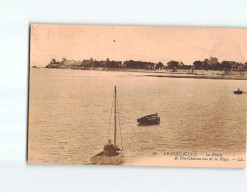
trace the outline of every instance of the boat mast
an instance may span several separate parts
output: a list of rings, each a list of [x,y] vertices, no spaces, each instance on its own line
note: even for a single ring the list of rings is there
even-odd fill
[[[114,89],[115,93],[115,102],[114,106],[115,104],[114,113],[114,146],[116,146],[116,125],[117,127],[116,121],[117,123],[116,118],[116,94],[117,96],[116,89],[116,85]]]

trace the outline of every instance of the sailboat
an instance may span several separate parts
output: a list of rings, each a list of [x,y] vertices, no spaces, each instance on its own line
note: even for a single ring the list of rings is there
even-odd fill
[[[114,145],[115,151],[116,151],[114,155],[109,156],[105,154],[105,151],[103,151],[92,156],[90,159],[93,164],[110,165],[115,165],[120,164],[123,162],[124,156],[123,149],[117,146],[117,94],[116,85],[114,88],[114,125]],[[119,120],[119,126],[120,134],[121,136],[120,122]],[[119,113],[118,116],[119,118]]]
[[[233,92],[235,94],[243,94],[243,91],[238,88],[239,89]]]

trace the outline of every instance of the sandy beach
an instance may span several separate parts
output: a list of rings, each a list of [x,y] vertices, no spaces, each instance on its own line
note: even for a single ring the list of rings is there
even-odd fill
[[[179,70],[176,72],[170,72],[172,71],[168,69],[158,70],[151,70],[137,69],[117,68],[111,68],[107,70],[106,70],[102,68],[89,68],[88,70],[101,71],[107,71],[126,72],[127,72],[148,73],[144,76],[156,77],[160,77],[177,78],[184,78],[203,79],[212,79],[231,80],[247,80],[247,74],[241,75],[240,72],[236,71],[231,71],[226,75],[225,76],[224,71],[216,71],[208,70],[209,71],[202,70],[195,70],[193,74],[188,71],[190,70]],[[75,69],[73,70],[87,71],[87,70]],[[41,68],[42,67],[37,67],[37,69]]]
[[[186,74],[162,74],[148,75],[146,76],[157,77],[161,77],[178,78],[185,78],[202,79],[213,79],[230,80],[247,80],[247,76],[245,75],[241,76],[243,75],[211,75],[207,74],[203,75],[192,74],[188,74],[184,73]]]
[[[154,70],[134,69],[125,69],[127,68],[122,69],[119,68],[104,70],[101,68],[97,68],[99,69],[93,69],[91,70],[105,71],[109,71],[128,72],[132,72],[147,73],[146,77],[147,76],[156,77],[160,77],[179,78],[185,78],[204,79],[213,79],[232,80],[247,80],[247,74],[241,75],[239,71],[228,71],[230,72],[226,75],[224,74],[225,72],[224,71],[200,70],[195,70],[193,74],[188,70],[181,69],[176,72],[170,72],[172,71],[168,69],[158,70]]]

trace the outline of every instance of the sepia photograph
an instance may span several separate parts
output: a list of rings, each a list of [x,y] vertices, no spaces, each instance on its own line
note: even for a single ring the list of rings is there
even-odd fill
[[[246,168],[246,125],[247,103],[247,29],[243,28],[157,27],[159,26],[111,26],[81,25],[30,24],[30,51],[28,117],[28,164],[56,164],[154,166],[193,167]]]

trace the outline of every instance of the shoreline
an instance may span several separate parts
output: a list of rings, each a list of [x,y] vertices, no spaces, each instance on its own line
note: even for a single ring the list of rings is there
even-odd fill
[[[125,72],[134,72],[143,73],[147,73],[149,74],[144,76],[153,77],[157,77],[176,78],[183,78],[202,79],[209,79],[228,80],[247,80],[247,75],[240,75],[240,71],[239,74],[235,74],[223,75],[223,72],[225,71],[211,71],[213,70],[208,71],[204,71],[200,70],[194,72],[196,73],[193,74],[185,71],[179,72],[172,72],[168,70],[160,70],[156,71],[152,70],[132,69],[120,69],[122,70],[114,69],[108,69],[108,71]],[[102,70],[98,70],[94,69],[94,70],[99,71],[104,71]]]
[[[223,75],[218,76],[214,77],[216,76],[206,75],[193,75],[189,76],[185,75],[146,75],[144,76],[155,77],[159,77],[176,78],[184,78],[201,79],[208,79],[225,80],[247,80],[247,77],[243,76],[230,75],[222,76]]]
[[[68,69],[71,70],[76,70],[89,71],[87,70],[110,72],[131,72],[142,73],[146,73],[148,74],[143,76],[153,77],[157,77],[176,78],[188,78],[197,79],[207,79],[226,80],[247,80],[247,75],[240,75],[240,72],[233,72],[233,74],[224,75],[223,72],[225,71],[218,71],[208,70],[210,71],[197,70],[192,74],[185,70],[181,70],[178,72],[172,72],[168,70],[159,70],[157,71],[153,70],[133,69],[118,69],[114,68],[106,70],[105,70],[101,68],[91,68],[86,70],[78,69]],[[47,68],[50,69],[63,69],[61,68]],[[36,69],[44,68],[46,67],[37,67]]]

